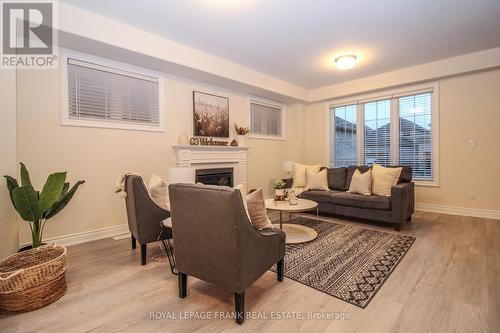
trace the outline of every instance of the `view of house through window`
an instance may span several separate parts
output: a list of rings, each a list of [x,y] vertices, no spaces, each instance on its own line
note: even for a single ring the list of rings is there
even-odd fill
[[[433,148],[432,135],[432,91],[420,94],[400,96],[376,101],[332,107],[330,111],[331,129],[331,165],[337,167],[352,165],[370,165],[377,163],[385,166],[392,165],[407,165],[413,168],[413,177],[417,180],[433,181],[434,177],[432,152]]]

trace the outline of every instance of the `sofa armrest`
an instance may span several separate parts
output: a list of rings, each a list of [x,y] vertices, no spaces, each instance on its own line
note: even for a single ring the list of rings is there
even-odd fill
[[[393,223],[400,223],[409,218],[414,212],[414,203],[415,199],[414,192],[414,182],[408,183],[402,183],[392,186],[391,190],[391,194],[392,216]]]

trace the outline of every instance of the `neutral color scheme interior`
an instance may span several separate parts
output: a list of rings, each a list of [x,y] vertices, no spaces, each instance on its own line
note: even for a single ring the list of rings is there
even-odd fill
[[[498,300],[500,296],[497,271],[500,267],[497,255],[500,251],[500,226],[499,221],[422,212],[417,212],[409,228],[400,234],[414,236],[418,239],[367,308],[362,309],[288,279],[278,283],[275,273],[267,272],[247,290],[247,311],[281,311],[315,312],[330,311],[350,313],[350,320],[247,320],[242,330],[272,332],[297,329],[318,331],[379,332],[397,331],[410,333],[428,330],[434,331],[479,332],[495,331],[500,325]],[[39,332],[63,331],[68,333],[95,330],[131,331],[178,330],[220,331],[236,329],[233,320],[185,320],[151,319],[149,313],[160,311],[188,312],[193,311],[233,311],[233,293],[196,279],[191,279],[188,284],[189,296],[180,303],[177,294],[177,277],[171,274],[158,245],[151,245],[151,252],[154,258],[147,266],[138,266],[139,251],[130,249],[129,239],[117,240],[105,239],[96,242],[68,247],[68,294],[56,303],[38,311],[0,319],[0,331],[5,332],[25,332],[31,330]],[[105,311],[94,304],[101,304],[109,310]]]

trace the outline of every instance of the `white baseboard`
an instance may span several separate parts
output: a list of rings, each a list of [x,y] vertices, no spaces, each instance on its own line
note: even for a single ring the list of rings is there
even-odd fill
[[[44,240],[45,243],[56,243],[59,245],[63,245],[65,246],[78,244],[92,241],[101,239],[130,233],[127,223],[115,226],[109,227],[84,232],[61,236],[45,239]],[[31,245],[31,241],[30,243],[26,243],[20,244],[20,247]]]
[[[467,208],[450,206],[437,205],[431,204],[416,203],[415,209],[419,211],[431,212],[445,214],[475,217],[490,219],[495,219],[500,220],[500,211],[471,208]]]
[[[127,224],[118,225],[84,232],[61,236],[45,239],[44,242],[49,243],[55,243],[66,246],[78,244],[106,238],[129,234],[129,229]],[[500,220],[500,211],[458,207],[429,204],[417,203],[416,202],[415,209],[419,211],[431,212],[445,214],[465,216],[475,217]],[[21,247],[29,245],[32,243],[22,243]]]

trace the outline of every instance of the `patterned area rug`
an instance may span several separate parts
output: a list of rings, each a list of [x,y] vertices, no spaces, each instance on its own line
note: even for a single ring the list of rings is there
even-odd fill
[[[302,217],[294,217],[293,223],[309,226],[317,231],[318,237],[313,241],[302,244],[290,244],[286,245],[285,266],[285,276],[291,279],[345,301],[362,308],[366,307],[406,253],[414,241],[415,237],[400,235],[367,229],[353,225],[336,224]],[[277,221],[278,215],[269,215],[273,223]]]

